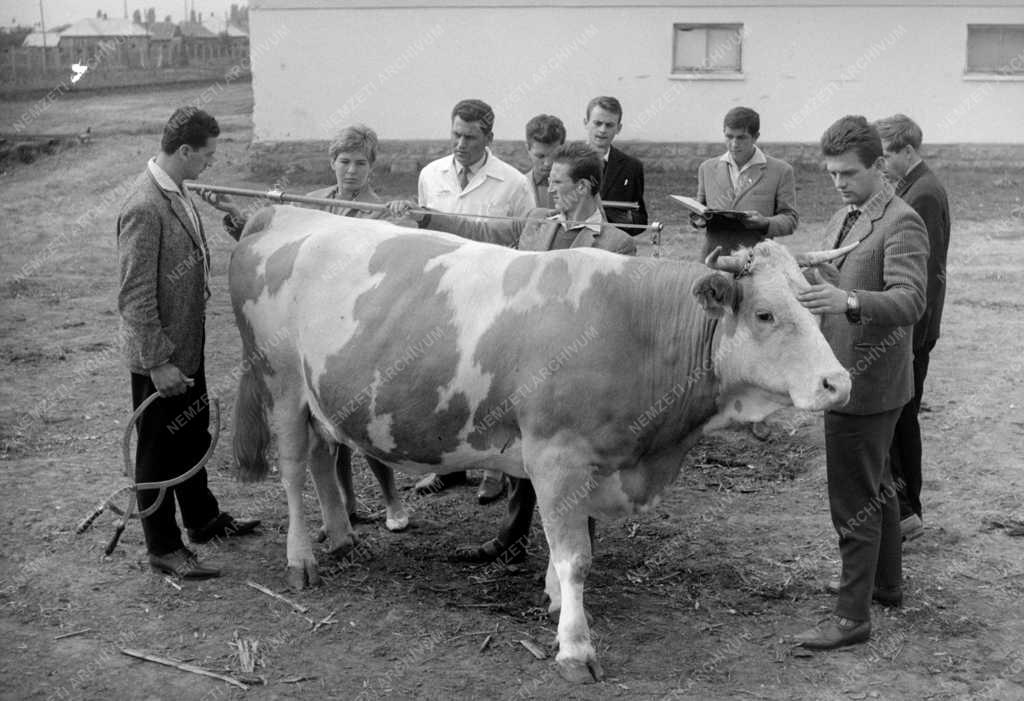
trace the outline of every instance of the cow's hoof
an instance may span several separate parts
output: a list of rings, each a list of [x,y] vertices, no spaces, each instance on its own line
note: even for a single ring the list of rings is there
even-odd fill
[[[406,514],[402,514],[395,517],[388,516],[385,522],[386,528],[391,532],[400,532],[406,530],[409,525],[409,516]]]
[[[321,579],[317,571],[317,567],[315,562],[303,565],[293,566],[288,566],[287,579],[289,587],[297,591],[302,590],[308,587],[313,587],[321,585]]]
[[[598,682],[602,680],[604,675],[600,664],[595,660],[583,660],[566,658],[555,661],[560,675],[567,681],[572,683],[579,684]]]
[[[358,541],[355,533],[350,533],[337,539],[332,539],[332,546],[327,553],[329,557],[336,559],[344,559],[356,548]]]

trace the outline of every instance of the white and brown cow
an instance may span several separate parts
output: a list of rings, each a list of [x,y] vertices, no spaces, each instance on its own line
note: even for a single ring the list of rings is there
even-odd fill
[[[264,477],[271,430],[277,439],[280,469],[289,503],[288,566],[294,585],[316,580],[316,562],[302,513],[301,494],[308,460],[333,548],[351,548],[354,536],[328,451],[333,443],[360,449],[374,462],[416,474],[485,467],[532,479],[550,552],[546,584],[553,614],[559,612],[557,664],[565,678],[579,682],[601,677],[583,606],[583,583],[592,558],[586,519],[626,515],[651,506],[679,471],[681,460],[703,429],[729,420],[758,421],[782,405],[815,411],[843,405],[849,397],[850,377],[833,355],[811,314],[796,301],[795,293],[807,285],[795,259],[782,246],[768,240],[727,260],[728,274],[685,262],[630,258],[586,247],[536,254],[370,221],[279,205],[262,211],[252,220],[230,259],[230,288],[246,359],[236,410],[234,450],[243,477]]]

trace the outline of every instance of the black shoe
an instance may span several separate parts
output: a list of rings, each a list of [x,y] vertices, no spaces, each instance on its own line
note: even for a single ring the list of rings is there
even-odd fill
[[[195,554],[187,549],[182,548],[164,555],[158,555],[150,554],[148,558],[150,566],[156,571],[186,579],[204,579],[220,577],[221,573],[220,569],[202,565]]]
[[[829,650],[865,642],[870,638],[871,628],[870,620],[866,621],[857,621],[837,616],[832,616],[810,629],[792,637],[792,642],[808,649]]]
[[[441,475],[431,473],[419,480],[415,485],[414,490],[417,495],[427,495],[442,491],[450,487],[467,484],[467,479],[465,470]]]
[[[251,533],[261,524],[260,520],[236,520],[226,512],[222,512],[205,526],[198,529],[188,529],[188,535],[191,542],[197,544],[207,543],[215,538],[221,538],[241,536]]]
[[[457,548],[452,559],[459,561],[480,564],[490,564],[496,562],[505,565],[525,562],[526,554],[525,548],[520,544],[514,544],[510,546],[506,546],[496,539],[492,539],[480,546],[466,546]]]
[[[486,505],[494,502],[501,498],[506,489],[507,481],[504,474],[500,473],[493,475],[488,471],[485,471],[477,492],[477,499],[479,504]]]

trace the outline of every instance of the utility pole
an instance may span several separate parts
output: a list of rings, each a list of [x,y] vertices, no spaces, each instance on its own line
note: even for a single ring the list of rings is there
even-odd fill
[[[43,7],[43,0],[39,0],[40,21],[43,43],[42,64],[42,70],[45,75],[47,62],[47,49],[46,34],[45,21]]]

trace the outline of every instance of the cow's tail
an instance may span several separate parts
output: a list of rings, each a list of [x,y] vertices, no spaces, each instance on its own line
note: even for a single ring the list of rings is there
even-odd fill
[[[245,482],[253,482],[265,479],[269,471],[268,454],[271,436],[267,415],[267,405],[264,401],[269,393],[262,377],[248,367],[240,378],[234,418],[233,450],[239,479]]]

